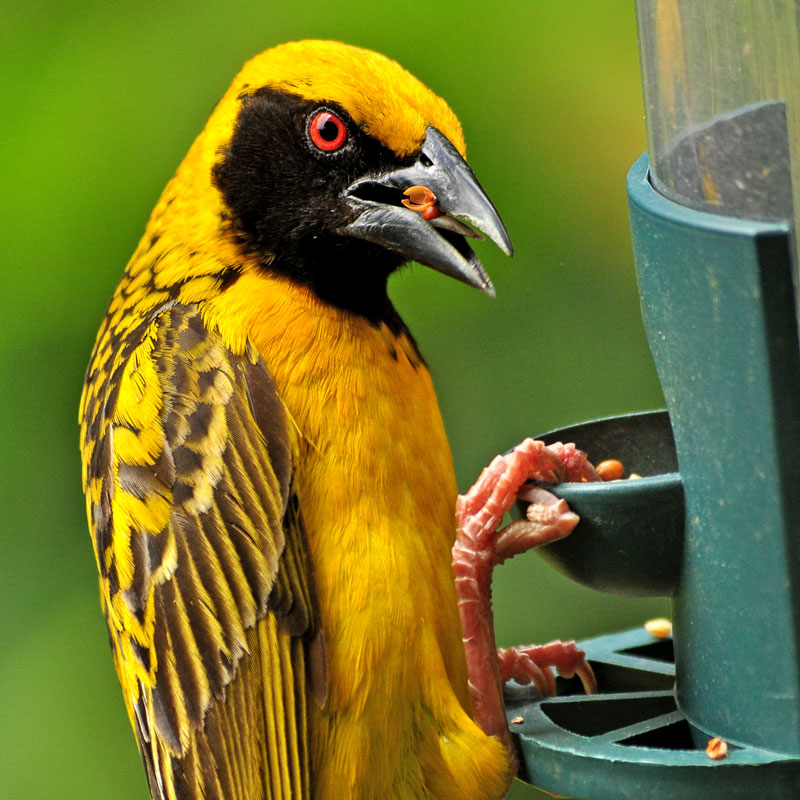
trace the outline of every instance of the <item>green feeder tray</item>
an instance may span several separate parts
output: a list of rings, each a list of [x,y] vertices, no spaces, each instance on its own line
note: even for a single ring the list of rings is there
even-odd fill
[[[574,441],[595,460],[613,456],[644,477],[599,484],[558,484],[547,487],[566,500],[582,519],[570,538],[541,549],[542,556],[567,575],[591,588],[623,595],[671,596],[675,639],[656,640],[644,628],[581,642],[598,676],[599,694],[586,698],[574,684],[559,679],[560,697],[538,700],[530,688],[507,686],[508,717],[519,749],[523,778],[549,791],[585,800],[778,798],[796,800],[800,794],[800,352],[792,272],[792,236],[789,224],[713,215],[675,203],[653,190],[645,155],[632,168],[628,181],[634,249],[645,327],[669,410],[602,420],[545,434],[545,441]],[[705,753],[712,736],[728,742],[728,756],[714,760]]]
[[[800,797],[800,776],[797,759],[749,746],[728,745],[728,754],[723,760],[711,760],[704,751],[710,735],[694,727],[676,700],[672,639],[655,639],[643,627],[581,642],[598,678],[600,694],[583,697],[579,681],[558,679],[559,696],[538,701],[534,690],[511,683],[505,688],[508,719],[515,737],[522,766],[520,777],[534,785],[571,797],[593,800],[674,800],[726,798],[733,800],[774,800]]]
[[[574,441],[596,461],[616,457],[641,478],[598,484],[550,485],[582,518],[569,538],[541,549],[541,555],[570,578],[600,591],[631,596],[671,597],[674,638],[656,639],[643,628],[580,642],[598,677],[599,694],[584,697],[577,680],[558,680],[558,697],[539,700],[531,687],[507,686],[508,719],[519,751],[522,777],[551,792],[583,800],[711,800],[800,799],[800,346],[798,338],[796,229],[800,223],[800,40],[797,25],[800,0],[716,2],[712,0],[636,0],[649,153],[634,164],[627,179],[631,227],[644,325],[668,410],[596,421],[545,434],[545,441]],[[712,759],[705,751],[712,737],[727,742],[727,756]]]
[[[561,483],[555,490],[581,518],[581,523],[569,537],[536,551],[555,568],[578,583],[603,592],[631,596],[672,596],[678,580],[682,555],[684,523],[683,490],[669,417],[667,411],[655,411],[597,420],[557,430],[537,437],[549,445],[555,442],[576,442],[597,462],[610,457],[621,460],[628,472],[640,475],[639,479],[597,483]],[[538,483],[552,492],[552,485]],[[525,503],[520,503],[520,510],[524,512]]]

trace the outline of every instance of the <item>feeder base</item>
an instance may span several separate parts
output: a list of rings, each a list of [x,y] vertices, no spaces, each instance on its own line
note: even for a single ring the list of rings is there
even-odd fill
[[[542,789],[579,800],[622,800],[626,798],[669,800],[700,798],[704,800],[796,800],[800,795],[800,759],[730,742],[726,758],[712,761],[704,750],[713,733],[700,731],[691,724],[676,703],[674,692],[675,672],[671,638],[656,639],[643,628],[636,629],[579,642],[598,678],[599,693],[590,697],[582,694],[579,680],[557,678],[559,696],[540,699],[534,689],[511,682],[506,685],[506,711],[521,763],[520,777]]]

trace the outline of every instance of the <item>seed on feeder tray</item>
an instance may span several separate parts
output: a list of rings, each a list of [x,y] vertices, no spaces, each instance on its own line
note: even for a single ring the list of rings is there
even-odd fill
[[[520,724],[524,722],[524,718],[522,716],[518,716],[511,719],[511,724]]]
[[[654,637],[660,639],[666,638],[670,636],[672,632],[672,625],[671,621],[665,618],[655,618],[645,622],[644,626],[649,633]]]
[[[619,460],[613,459],[608,459],[601,462],[597,465],[596,470],[600,478],[604,481],[620,480],[624,473],[624,466]]]
[[[707,742],[706,753],[709,758],[716,760],[721,759],[726,757],[728,750],[728,746],[726,742],[720,738],[714,737]]]

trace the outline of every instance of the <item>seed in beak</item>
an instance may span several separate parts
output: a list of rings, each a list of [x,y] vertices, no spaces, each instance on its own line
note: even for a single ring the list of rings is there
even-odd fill
[[[437,199],[435,195],[429,188],[419,185],[414,185],[405,190],[403,194],[408,198],[401,201],[406,208],[421,213],[424,218],[429,221],[443,215],[437,205]]]

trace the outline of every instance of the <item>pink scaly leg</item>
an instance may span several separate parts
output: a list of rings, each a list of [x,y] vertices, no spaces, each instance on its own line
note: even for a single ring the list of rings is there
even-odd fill
[[[597,475],[584,454],[572,445],[557,444],[547,447],[541,442],[527,439],[507,455],[495,457],[466,495],[458,497],[456,512],[457,535],[453,550],[453,561],[472,704],[476,721],[485,732],[500,739],[513,756],[514,752],[506,720],[502,692],[503,681],[512,677],[523,683],[533,682],[542,694],[552,694],[556,688],[550,666],[566,675],[579,674],[587,691],[595,690],[594,678],[582,652],[572,642],[514,648],[498,653],[495,642],[491,604],[491,577],[494,566],[519,553],[562,538],[569,534],[579,520],[564,501],[537,487],[522,487],[530,479],[554,482],[565,480],[597,480]],[[504,515],[519,497],[531,502],[525,518],[498,530]]]

